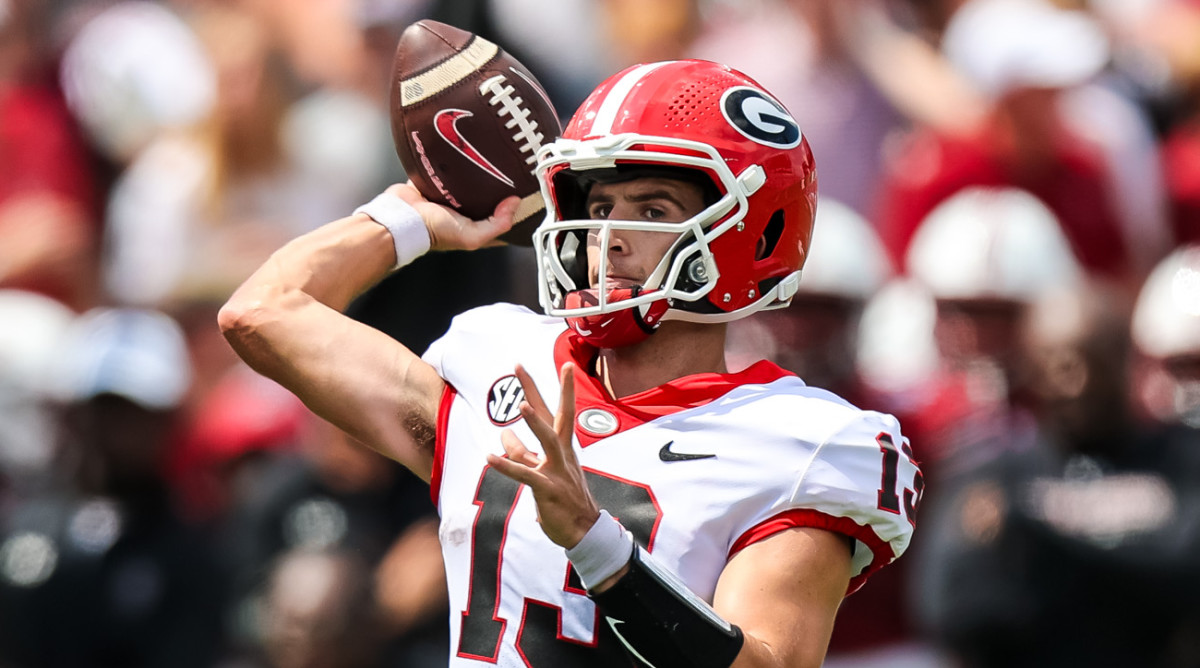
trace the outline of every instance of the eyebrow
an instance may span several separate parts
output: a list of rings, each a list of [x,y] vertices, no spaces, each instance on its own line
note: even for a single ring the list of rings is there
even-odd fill
[[[665,200],[673,204],[682,210],[687,210],[681,201],[677,198],[667,189],[655,189],[626,196],[625,199],[633,203],[642,203],[655,200]],[[611,195],[604,194],[599,196],[589,193],[584,207],[589,207],[597,203],[609,203],[613,202],[615,198]]]

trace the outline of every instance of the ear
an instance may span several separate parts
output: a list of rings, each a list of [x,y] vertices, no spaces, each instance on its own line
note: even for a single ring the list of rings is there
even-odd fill
[[[760,236],[756,243],[755,254],[755,260],[762,260],[766,253],[768,245],[768,242],[765,236]]]

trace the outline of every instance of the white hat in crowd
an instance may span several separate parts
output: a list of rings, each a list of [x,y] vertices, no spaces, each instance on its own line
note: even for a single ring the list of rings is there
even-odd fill
[[[184,334],[177,322],[163,313],[151,310],[100,308],[81,315],[68,329],[50,378],[52,394],[63,402],[81,401],[103,394],[112,394],[124,397],[148,409],[165,410],[178,406],[190,385],[192,372]]]
[[[1012,89],[1025,87],[1058,88],[1084,83],[1099,72],[1110,59],[1110,44],[1101,24],[1084,11],[1062,9],[1045,0],[969,0],[953,14],[943,35],[942,50],[953,65],[985,94],[999,96]]]
[[[0,469],[16,477],[43,470],[51,461],[55,434],[55,421],[46,399],[46,380],[61,349],[62,338],[77,315],[55,299],[22,290],[0,289]]]
[[[833,199],[821,198],[818,203],[808,259],[805,263],[798,292],[841,296],[864,301],[877,291],[893,274],[892,264],[878,235],[867,220],[847,205]]]
[[[157,3],[142,1],[118,2],[88,21],[71,40],[63,55],[60,72],[61,83],[69,106],[94,143],[111,159],[126,162],[162,129],[189,125],[205,117],[213,106],[216,96],[216,72],[202,45],[187,25],[171,11]]]
[[[970,187],[943,201],[923,220],[914,236],[906,257],[907,272],[940,299],[1000,299],[1027,302],[1048,288],[1069,284],[1082,278],[1084,273],[1067,240],[1057,217],[1045,204],[1028,192],[1014,188]]]
[[[1177,249],[1158,264],[1146,280],[1136,302],[1132,325],[1132,335],[1136,348],[1147,356],[1160,359],[1200,355],[1200,245],[1191,245]]]

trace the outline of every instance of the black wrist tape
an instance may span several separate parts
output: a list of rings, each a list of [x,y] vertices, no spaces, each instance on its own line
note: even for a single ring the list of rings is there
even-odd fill
[[[693,667],[706,668],[728,668],[741,650],[744,638],[741,630],[723,619],[705,602],[688,589],[676,576],[660,566],[641,547],[635,547],[629,566],[629,571],[607,590],[597,594],[589,594],[629,653],[643,665],[656,668]]]

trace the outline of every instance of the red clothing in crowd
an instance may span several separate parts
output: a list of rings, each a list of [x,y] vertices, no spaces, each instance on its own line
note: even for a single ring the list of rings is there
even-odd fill
[[[71,115],[60,95],[50,86],[23,85],[5,88],[0,85],[0,204],[17,194],[40,190],[47,190],[84,205],[94,212],[96,201],[95,186],[91,172],[89,156]]]
[[[99,236],[100,206],[91,158],[87,145],[57,89],[51,83],[0,84],[0,239],[22,247],[8,250],[20,256],[23,250],[42,248],[48,243],[59,243],[59,254],[81,252],[66,264],[6,277],[3,286],[41,293],[77,308],[87,307],[95,281],[87,266],[92,248]],[[22,228],[34,225],[43,226],[38,230]],[[51,234],[53,239],[38,238]]]
[[[906,144],[891,161],[882,191],[878,220],[883,241],[898,266],[902,268],[909,243],[924,218],[940,203],[961,189],[972,186],[1005,186],[1022,188],[1037,196],[1056,213],[1078,258],[1087,269],[1099,274],[1120,277],[1131,267],[1130,256],[1107,183],[1103,153],[1082,141],[1062,134],[1036,167],[1020,169],[995,132],[985,131],[966,138],[949,137],[922,130],[905,140]]]
[[[1167,138],[1163,146],[1164,171],[1171,208],[1172,229],[1177,243],[1191,243],[1200,242],[1200,120],[1182,125]]]

